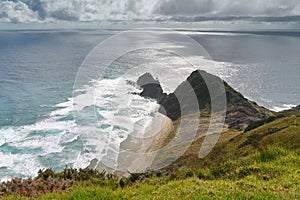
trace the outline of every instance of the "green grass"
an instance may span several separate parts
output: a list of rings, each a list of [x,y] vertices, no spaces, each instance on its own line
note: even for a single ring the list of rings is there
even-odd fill
[[[204,159],[197,158],[197,145],[201,144],[201,139],[195,142],[188,152],[171,166],[161,171],[137,174],[133,174],[129,177],[118,180],[114,178],[104,179],[100,173],[98,178],[91,178],[89,174],[94,172],[87,171],[81,174],[86,178],[77,178],[71,187],[60,193],[49,193],[38,197],[38,199],[116,199],[300,199],[300,117],[296,115],[289,116],[280,118],[241,134],[234,133],[231,138],[229,132],[223,133],[218,143],[210,154]],[[9,196],[4,199],[26,199],[25,197]],[[65,173],[72,177],[72,173]],[[59,177],[64,177],[62,173]]]
[[[68,191],[61,193],[54,193],[48,194],[38,197],[38,199],[121,199],[300,199],[300,150],[289,150],[276,146],[268,146],[263,150],[247,156],[241,159],[228,161],[221,164],[216,164],[207,168],[189,169],[172,173],[159,177],[151,177],[140,180],[135,179],[133,183],[128,185],[123,188],[112,185],[104,185],[94,182],[84,181],[75,183]],[[5,199],[17,199],[16,195],[15,197],[8,197]],[[18,198],[22,200],[27,198]]]
[[[172,177],[171,175],[160,178],[155,178],[141,181],[136,183],[132,186],[128,186],[123,189],[119,188],[115,190],[111,188],[105,188],[96,185],[87,187],[80,187],[76,186],[68,193],[62,195],[56,194],[46,195],[40,199],[135,199],[276,199],[293,199],[300,198],[300,161],[299,152],[292,152],[281,149],[277,147],[269,147],[263,152],[259,152],[244,159],[239,161],[229,161],[221,165],[216,165],[210,170],[200,172],[196,170],[189,170],[185,172],[179,173]]]

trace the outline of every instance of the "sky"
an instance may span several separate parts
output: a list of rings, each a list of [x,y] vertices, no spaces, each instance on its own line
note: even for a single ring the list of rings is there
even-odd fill
[[[151,23],[166,22],[178,22],[182,23],[189,22],[212,22],[216,21],[231,22],[254,21],[270,23],[294,23],[300,22],[300,0],[0,0],[0,22],[11,23],[26,23],[65,22],[110,22],[114,23],[119,22],[147,22]]]

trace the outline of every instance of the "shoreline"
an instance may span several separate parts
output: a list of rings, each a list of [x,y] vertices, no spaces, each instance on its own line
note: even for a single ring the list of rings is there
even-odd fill
[[[156,153],[155,151],[159,149],[161,144],[169,133],[173,130],[173,122],[171,119],[160,113],[155,113],[155,116],[149,125],[145,129],[143,136],[139,137],[133,134],[128,135],[127,139],[120,143],[120,152],[118,156],[118,165],[116,170],[106,167],[103,163],[99,162],[96,164],[91,162],[89,168],[95,169],[99,171],[106,170],[109,172],[113,172],[116,174],[125,175],[129,174],[125,172],[141,172],[151,167],[153,160],[155,159]]]
[[[169,118],[159,113],[157,114],[160,115],[160,119],[157,119],[153,121],[149,127],[151,130],[147,132],[146,133],[151,140],[147,143],[147,139],[146,138],[146,142],[143,147],[143,154],[141,154],[138,158],[133,161],[131,166],[135,168],[138,171],[144,172],[146,170],[153,167],[153,162],[155,159],[159,149],[161,148],[164,142],[167,137],[174,129],[173,121]],[[157,124],[160,124],[160,128],[157,129]]]

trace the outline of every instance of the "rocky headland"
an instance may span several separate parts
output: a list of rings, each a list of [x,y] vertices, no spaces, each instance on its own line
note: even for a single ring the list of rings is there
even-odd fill
[[[195,112],[194,108],[189,100],[191,93],[195,93],[201,115],[211,116],[211,106],[212,98],[215,102],[224,101],[224,96],[226,99],[226,121],[225,121],[229,128],[234,129],[243,129],[252,122],[264,119],[274,114],[273,112],[265,108],[258,105],[254,102],[247,99],[240,93],[235,90],[227,83],[218,77],[201,70],[196,71],[192,72],[190,76],[176,88],[174,92],[169,94],[165,94],[159,81],[153,77],[150,73],[146,73],[139,77],[137,84],[144,90],[139,94],[146,98],[151,98],[156,100],[160,106],[159,112],[167,116],[174,121],[178,120],[183,114],[189,114]],[[209,83],[210,88],[208,89],[207,83]],[[210,90],[215,91],[210,94]],[[216,111],[218,111],[218,104]],[[220,105],[220,111],[222,109]]]

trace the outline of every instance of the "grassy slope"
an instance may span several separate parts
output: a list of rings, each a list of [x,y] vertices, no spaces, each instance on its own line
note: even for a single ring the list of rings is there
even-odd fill
[[[125,187],[105,186],[85,181],[75,183],[69,191],[61,194],[50,194],[40,197],[40,199],[250,199],[300,199],[300,117],[298,112],[293,114],[276,120],[272,122],[245,133],[239,134],[235,132],[224,132],[215,148],[205,159],[201,159],[197,158],[197,151],[201,142],[201,138],[193,144],[186,154],[171,167],[167,171],[164,176],[143,179]],[[11,197],[10,199],[14,199],[17,197]]]

